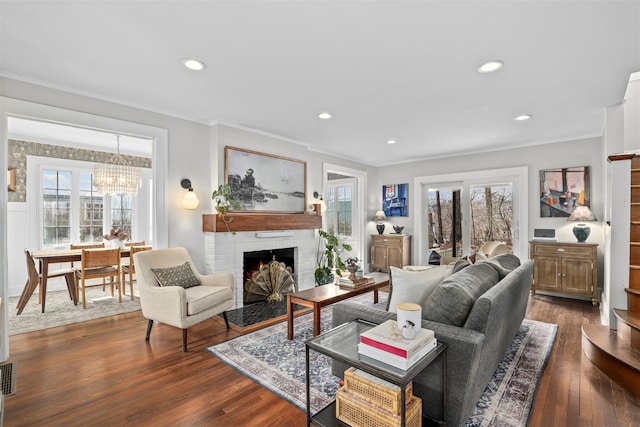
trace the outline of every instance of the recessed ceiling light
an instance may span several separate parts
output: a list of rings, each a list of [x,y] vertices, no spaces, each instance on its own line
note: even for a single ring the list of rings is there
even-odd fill
[[[502,68],[504,64],[502,61],[498,60],[494,60],[485,63],[481,65],[476,69],[480,73],[489,73],[494,72]]]
[[[333,116],[329,113],[327,112],[323,112],[318,114],[318,118],[325,120],[331,119],[332,117]]]
[[[181,61],[184,66],[189,69],[195,71],[201,71],[205,69],[206,65],[202,62],[198,60],[194,59],[191,59],[187,58],[189,59],[184,59]]]
[[[385,142],[388,144],[394,144],[398,141],[393,140],[389,140]]]
[[[516,117],[513,119],[516,121],[524,121],[528,120],[533,117],[530,115],[520,115]]]

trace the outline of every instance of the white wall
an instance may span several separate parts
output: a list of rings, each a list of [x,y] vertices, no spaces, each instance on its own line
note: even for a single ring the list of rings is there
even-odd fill
[[[412,183],[414,177],[453,174],[457,172],[466,172],[527,166],[529,171],[528,184],[529,209],[528,214],[528,230],[520,231],[529,234],[521,237],[527,240],[533,236],[533,228],[554,228],[559,241],[576,241],[572,233],[572,224],[561,218],[541,218],[539,212],[539,171],[545,169],[576,166],[591,166],[591,209],[599,220],[603,219],[604,207],[604,182],[602,160],[602,138],[590,138],[495,152],[480,153],[406,163],[378,168],[376,179],[370,179],[369,199],[376,202],[370,212],[371,217],[381,205],[381,188],[383,184]],[[599,283],[602,284],[603,228],[601,222],[590,223],[592,233],[587,241],[599,244]],[[405,226],[404,233],[413,235],[415,231],[413,226],[414,217],[393,217],[393,224]],[[416,255],[415,245],[420,244],[414,235],[412,255]],[[413,200],[409,200],[409,210],[413,211]]]
[[[221,124],[214,126],[213,131],[216,150],[212,150],[212,164],[218,164],[217,175],[212,176],[212,188],[217,188],[217,185],[224,182],[224,150],[225,146],[237,147],[295,159],[307,162],[307,180],[306,191],[308,204],[313,191],[318,191],[321,195],[324,190],[323,185],[324,181],[323,168],[327,165],[331,165],[343,171],[351,171],[366,182],[376,174],[376,168],[356,162],[310,150],[304,145],[292,142],[277,136],[248,129]],[[368,191],[363,193],[364,201],[364,206],[369,206]],[[368,247],[363,244],[363,258],[368,258]],[[209,199],[210,211],[214,210]],[[365,212],[360,220],[365,221]]]
[[[6,97],[78,112],[164,129],[168,134],[168,164],[166,175],[168,186],[166,190],[167,206],[155,206],[166,214],[168,219],[168,235],[161,236],[169,246],[185,246],[190,250],[197,266],[202,267],[204,263],[204,240],[201,230],[201,214],[209,211],[207,204],[196,211],[187,211],[180,206],[184,191],[180,186],[180,180],[186,177],[190,178],[199,197],[205,197],[208,192],[210,163],[209,162],[210,126],[169,116],[83,96],[5,78],[0,78],[0,95]],[[31,116],[38,119],[38,112],[34,111]]]

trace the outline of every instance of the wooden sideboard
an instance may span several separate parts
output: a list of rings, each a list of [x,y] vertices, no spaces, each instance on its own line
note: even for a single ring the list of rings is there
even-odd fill
[[[399,234],[379,234],[371,236],[371,270],[378,271],[389,272],[391,266],[402,268],[406,265],[410,265],[411,255],[411,236]]]
[[[531,293],[534,294],[536,290],[591,297],[592,303],[595,307],[598,303],[597,292],[597,244],[586,243],[547,242],[530,241],[530,258],[535,261]]]

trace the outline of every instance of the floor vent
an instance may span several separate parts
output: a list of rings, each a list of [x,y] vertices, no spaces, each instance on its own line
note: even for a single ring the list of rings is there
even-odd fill
[[[16,394],[16,362],[9,362],[11,363],[0,364],[1,380],[2,394],[6,396],[12,395]]]

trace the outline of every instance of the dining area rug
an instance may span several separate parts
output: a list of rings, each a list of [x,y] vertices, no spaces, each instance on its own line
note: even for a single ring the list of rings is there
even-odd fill
[[[249,378],[302,409],[306,412],[305,358],[305,340],[313,336],[313,314],[306,314],[296,319],[293,340],[287,340],[287,322],[279,323],[207,348],[211,353]],[[540,378],[545,367],[556,335],[557,325],[529,320],[525,320],[465,426],[472,427],[485,425],[526,426]],[[311,389],[311,413],[316,413],[334,400],[339,384],[339,379],[331,374],[331,359],[311,350],[310,355]],[[331,326],[332,309],[328,307],[321,315],[322,330],[328,330]]]
[[[18,296],[8,297],[9,325],[9,335],[14,335],[76,323],[135,311],[141,309],[138,296],[134,294],[134,298],[132,302],[130,295],[123,295],[122,303],[118,303],[118,296],[112,297],[109,288],[105,292],[99,287],[94,288],[87,288],[87,308],[83,310],[81,300],[76,307],[71,300],[67,290],[46,292],[45,314],[41,312],[41,306],[38,302],[38,294],[34,293],[21,314],[17,315]]]

